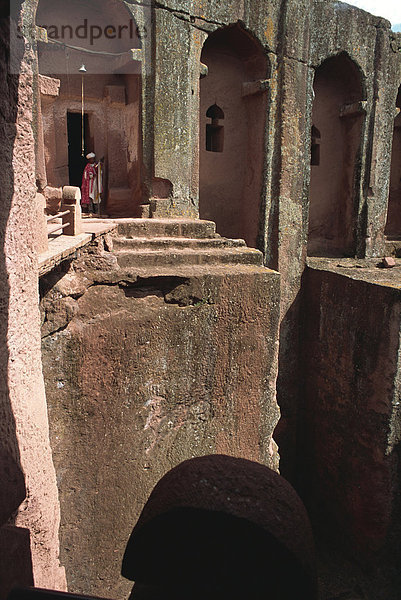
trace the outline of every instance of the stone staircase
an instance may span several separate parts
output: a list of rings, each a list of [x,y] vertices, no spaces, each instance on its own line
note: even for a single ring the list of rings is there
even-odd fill
[[[215,223],[208,221],[184,219],[128,219],[118,221],[117,227],[113,234],[113,252],[121,269],[146,269],[150,268],[167,269],[191,266],[220,266],[227,265],[256,266],[263,266],[263,256],[260,251],[248,248],[243,240],[234,240],[225,238],[216,233]]]

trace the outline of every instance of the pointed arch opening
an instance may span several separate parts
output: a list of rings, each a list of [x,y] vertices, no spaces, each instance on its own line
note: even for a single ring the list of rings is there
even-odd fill
[[[203,46],[201,61],[208,66],[208,75],[201,80],[200,87],[200,218],[215,220],[219,234],[233,238],[242,238],[251,246],[256,247],[258,234],[263,183],[263,171],[265,152],[265,127],[268,104],[267,81],[270,76],[270,64],[261,44],[240,25],[236,24],[211,33]]]
[[[136,216],[143,197],[142,170],[141,99],[142,94],[141,57],[142,41],[140,31],[129,9],[120,0],[69,0],[39,0],[36,16],[36,25],[41,28],[38,43],[39,89],[39,122],[37,157],[38,187],[46,197],[49,212],[54,212],[59,204],[62,185],[80,186],[88,152],[95,152],[97,161],[104,156],[102,204],[93,208],[111,216]]]
[[[386,236],[391,239],[401,239],[401,85],[398,90],[396,101],[396,115],[394,123],[392,146],[390,181],[387,219],[385,231]]]
[[[308,255],[347,256],[354,255],[356,243],[355,236],[361,139],[365,114],[364,101],[366,97],[361,73],[358,67],[345,52],[324,61],[315,72],[314,89],[315,96],[312,113],[311,174],[310,189],[308,246]]]

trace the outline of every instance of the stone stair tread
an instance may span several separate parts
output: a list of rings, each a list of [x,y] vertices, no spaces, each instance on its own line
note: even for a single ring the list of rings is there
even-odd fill
[[[136,254],[151,253],[166,254],[170,252],[170,250],[180,253],[192,252],[196,254],[198,253],[211,252],[215,253],[218,252],[222,253],[225,252],[245,252],[249,254],[258,254],[262,255],[261,251],[254,248],[250,248],[247,246],[238,246],[218,248],[207,248],[177,248],[172,246],[165,248],[143,249],[136,250],[133,248],[123,248],[116,250],[116,254]]]
[[[115,250],[115,254],[118,263],[121,268],[132,267],[152,266],[156,268],[160,266],[187,264],[189,265],[210,264],[228,264],[237,263],[262,265],[263,261],[263,256],[260,251],[246,247],[236,248],[185,248],[149,249],[137,250],[133,249]]]
[[[238,247],[245,248],[246,244],[244,240],[240,239],[232,239],[220,237],[204,238],[181,237],[173,236],[153,236],[147,237],[143,236],[125,237],[119,236],[114,238],[114,242],[115,246],[123,249],[125,245],[131,248],[136,245],[142,247],[147,245],[151,246],[162,245],[169,248],[180,247],[190,247],[191,245],[201,247],[203,246],[212,248],[217,247]]]
[[[136,237],[162,237],[209,238],[220,237],[216,232],[214,222],[194,219],[147,219],[140,218],[136,219],[126,219],[116,220],[118,227],[117,236],[129,238]]]
[[[227,265],[221,264],[182,265],[174,266],[173,265],[154,267],[133,267],[121,269],[119,279],[123,281],[125,277],[129,282],[132,278],[141,277],[187,277],[197,275],[211,274],[216,275],[239,274],[237,275],[256,273],[269,274],[274,273],[279,276],[278,272],[261,265],[236,263]]]
[[[246,254],[252,256],[259,256],[262,258],[262,254],[259,250],[250,248],[246,246],[240,247],[206,248],[181,248],[173,247],[149,249],[136,249],[132,248],[122,249],[115,249],[115,255],[131,255],[136,256],[140,255],[159,256],[165,256],[170,254],[185,255],[209,255],[207,254],[219,256],[227,254],[228,255],[239,255]]]

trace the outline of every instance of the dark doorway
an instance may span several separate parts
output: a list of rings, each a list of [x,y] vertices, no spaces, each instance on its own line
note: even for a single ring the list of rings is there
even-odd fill
[[[85,156],[91,149],[88,150],[88,146],[87,142],[89,138],[89,123],[88,114],[84,113],[84,156],[82,156],[82,115],[79,113],[67,112],[68,144],[69,185],[81,187],[82,177],[85,166],[87,162]]]

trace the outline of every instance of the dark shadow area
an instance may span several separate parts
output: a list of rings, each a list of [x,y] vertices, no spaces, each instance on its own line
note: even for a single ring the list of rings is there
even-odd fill
[[[8,600],[107,600],[104,598],[100,598],[95,596],[91,596],[58,591],[54,590],[40,588],[26,587],[17,587],[12,590],[7,599]]]
[[[338,55],[327,59],[317,68],[314,81],[315,98],[312,113],[312,144],[309,218],[308,247],[308,256],[354,256],[356,251],[356,210],[357,182],[360,171],[360,150],[365,112],[362,103],[366,98],[361,71],[344,51]]]
[[[0,573],[0,599],[4,599],[12,588],[17,585],[33,585],[32,564],[30,545],[30,531],[25,528],[16,527],[12,524],[14,515],[25,498],[26,494],[24,476],[20,468],[8,452],[0,449]]]
[[[313,543],[308,518],[301,502],[292,487],[279,475],[263,465],[249,461],[220,455],[213,455],[185,461],[162,478],[153,491],[132,533],[124,555],[122,571],[123,576],[136,582],[131,597],[136,600],[147,598],[185,598],[221,600],[260,599],[265,598],[287,600],[295,598],[309,600],[316,598]]]
[[[140,531],[135,540],[136,551],[131,557],[140,575],[139,583],[134,588],[131,598],[142,598],[140,582],[151,582],[153,586],[166,589],[169,598],[213,598],[220,599],[265,598],[267,589],[270,598],[292,598],[306,585],[304,572],[291,553],[270,534],[251,522],[221,512],[188,508],[171,509],[167,514],[157,516],[148,526]],[[151,554],[153,560],[147,561]]]
[[[279,339],[279,364],[276,388],[277,392],[277,400],[280,410],[280,418],[274,432],[273,437],[279,448],[280,460],[280,472],[290,483],[296,487],[296,458],[297,418],[300,374],[299,361],[300,325],[299,327],[301,291],[298,293],[293,302],[281,320]]]
[[[0,312],[0,485],[0,600],[5,598],[12,586],[16,584],[29,585],[33,583],[30,548],[29,531],[13,526],[13,515],[25,497],[25,488],[24,479],[19,463],[19,453],[15,422],[9,394],[9,371],[8,332],[10,291],[6,260],[5,239],[14,190],[15,178],[13,167],[13,155],[17,132],[17,126],[19,75],[9,73],[10,47],[10,16],[7,3],[2,3],[0,18],[0,79],[3,83],[0,98],[0,129],[2,136],[0,147],[0,198],[1,206],[0,229],[0,283],[1,289]],[[19,48],[14,48],[15,52],[20,51],[19,64],[23,55],[23,43]],[[13,4],[15,11],[19,8],[16,0]]]
[[[188,279],[180,277],[156,277],[145,278],[139,277],[136,282],[123,282],[119,284],[122,288],[126,297],[141,298],[154,295],[162,297],[168,297],[178,286],[189,285]],[[171,303],[175,303],[172,300]]]
[[[396,100],[396,106],[398,113],[394,122],[394,126],[392,146],[391,165],[390,184],[387,219],[385,231],[385,235],[390,239],[401,239],[401,111],[401,85]]]

